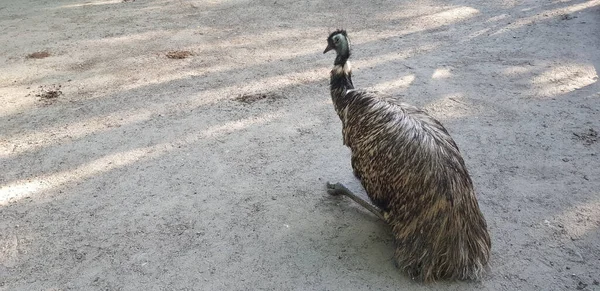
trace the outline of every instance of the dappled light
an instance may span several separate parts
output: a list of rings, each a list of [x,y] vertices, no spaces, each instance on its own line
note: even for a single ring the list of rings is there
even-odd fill
[[[167,49],[155,40],[174,38],[174,30],[154,30],[145,32],[80,41],[77,45],[85,47],[108,47],[112,49],[99,51],[93,58],[76,58],[62,55],[56,56],[62,63],[60,67],[66,69],[66,73],[57,73],[55,69],[50,67],[36,68],[36,74],[23,78],[28,71],[29,64],[25,63],[14,64],[10,70],[2,70],[0,80],[18,79],[18,83],[29,83],[40,79],[52,82],[64,82],[72,72],[81,72],[63,91],[72,94],[91,95],[87,98],[100,97],[95,93],[101,90],[104,96],[122,90],[132,90],[155,84],[161,84],[186,78],[200,78],[220,73],[225,77],[238,74],[250,73],[253,67],[269,63],[276,67],[275,61],[283,62],[297,58],[315,54],[314,47],[310,46],[298,47],[289,53],[284,53],[286,43],[281,40],[292,42],[297,40],[289,37],[296,34],[317,33],[318,29],[304,30],[276,30],[224,37],[211,37],[207,39],[203,35],[216,33],[217,30],[204,27],[177,30],[177,35],[190,36],[197,41],[184,47],[193,52],[195,56],[171,69],[162,67],[166,59],[163,55]],[[150,54],[146,53],[140,54],[135,47],[141,44],[157,49]],[[244,79],[251,79],[249,87],[256,88],[257,84],[265,81],[252,77],[244,76]],[[228,56],[230,63],[219,62],[216,57],[206,57],[215,54]],[[17,108],[10,106],[2,109],[2,115],[11,115]],[[227,88],[239,88],[237,84],[240,80],[226,80],[233,85]],[[249,50],[250,47],[268,46],[269,50]],[[205,88],[212,90],[206,93],[226,90],[226,88],[217,89]],[[21,93],[14,89],[6,93],[13,95]],[[28,103],[26,108],[32,108],[36,104]],[[153,73],[153,68],[159,68],[158,73]],[[299,66],[298,69],[305,69],[309,66]],[[246,57],[250,51],[253,58]],[[100,61],[102,57],[109,62]],[[290,75],[304,74],[295,72]],[[110,61],[118,58],[118,62]],[[237,65],[232,68],[232,62]],[[146,74],[153,74],[149,78]]]
[[[115,169],[123,167],[146,160],[153,159],[166,154],[173,149],[172,144],[174,143],[179,145],[179,147],[193,144],[204,138],[215,138],[219,136],[241,130],[250,126],[264,124],[282,117],[283,112],[276,112],[274,113],[267,113],[260,116],[254,116],[244,119],[230,122],[220,125],[210,127],[198,133],[191,133],[176,139],[171,140],[167,142],[108,155],[94,160],[78,167],[74,169],[15,182],[5,185],[0,185],[0,206],[6,205],[10,202],[16,202],[39,192],[53,189],[57,187],[62,187],[69,183],[78,183],[83,180],[90,178]]]
[[[280,111],[276,113],[268,113],[261,116],[252,117],[242,120],[234,121],[226,123],[222,125],[211,127],[201,132],[200,136],[209,138],[236,131],[246,128],[252,125],[263,124],[272,121],[276,119],[281,118],[282,114]],[[186,137],[184,140],[187,142],[194,142],[195,138]],[[194,135],[190,136],[193,137]]]
[[[431,77],[433,78],[431,79],[442,79],[451,77],[452,74],[451,73],[449,69],[443,68],[437,68],[433,73]]]
[[[519,66],[510,66],[510,67],[503,69],[501,73],[502,75],[512,77],[517,77],[530,72],[534,69],[530,65],[529,67]]]
[[[585,238],[591,232],[600,230],[600,200],[593,200],[581,204],[575,205],[566,210],[557,217],[557,221],[561,223],[562,229],[564,229],[571,240],[579,240]]]
[[[440,28],[464,21],[474,17],[478,14],[478,10],[471,7],[461,6],[442,9],[442,11],[413,18],[407,19],[408,23],[401,27],[386,31],[379,31],[376,33],[364,33],[364,35],[359,33],[360,39],[356,41],[352,43],[360,44],[366,41],[371,41],[378,38],[380,39],[384,38],[397,37]],[[378,16],[379,19],[392,20],[396,18],[402,18],[403,12],[400,11],[392,13],[383,13]]]
[[[472,41],[474,38],[478,38],[479,37],[484,36],[489,33],[492,29],[488,27],[473,32],[468,35],[463,41],[464,42]]]
[[[17,89],[15,88],[0,88],[0,96],[7,96],[5,100],[5,106],[0,106],[0,117],[4,116],[8,116],[17,114],[26,108],[30,108],[34,106],[35,100],[26,100],[29,102],[22,102],[23,97],[30,93],[30,91],[24,88]]]
[[[599,132],[598,103],[600,96],[598,44],[600,0],[544,1],[366,1],[127,0],[7,2],[0,4],[0,103],[0,287],[10,290],[99,289],[189,289],[199,285],[206,289],[289,289],[376,290],[589,289],[598,278],[598,243],[600,236]],[[335,53],[323,54],[328,33],[342,27],[350,34],[354,85],[424,109],[440,121],[457,142],[471,176],[493,240],[491,273],[481,283],[445,282],[421,286],[393,266],[394,242],[385,224],[353,208],[351,203],[326,195],[324,181],[341,181],[363,192],[352,171],[350,154],[343,142],[340,121],[331,101],[329,79]],[[58,85],[62,94],[45,97],[40,91]],[[46,58],[27,57],[45,51]]]
[[[557,16],[561,14],[574,13],[586,9],[600,5],[600,0],[593,0],[589,1],[586,1],[582,3],[575,4],[568,6],[544,11],[535,15],[515,20],[504,27],[495,32],[490,35],[495,36],[499,34],[506,33],[510,33],[510,32],[523,27],[527,25],[530,25],[536,22],[545,20],[550,16]]]
[[[469,104],[469,100],[465,100],[465,96],[460,93],[455,93],[453,94],[448,94],[439,99],[434,102],[428,104],[424,107],[432,113],[437,116],[442,116],[442,119],[455,119],[467,117],[480,110],[477,105]]]
[[[418,47],[414,48],[398,50],[393,52],[388,53],[375,56],[370,58],[362,59],[357,60],[352,63],[359,67],[370,67],[380,65],[385,63],[403,59],[426,53],[435,49],[440,45],[438,44],[430,43],[428,44],[422,44]]]
[[[14,142],[14,146],[11,150],[6,146],[0,146],[0,158],[6,158],[12,155],[18,155],[28,151],[32,151],[52,144],[80,138],[86,136],[126,125],[145,121],[151,118],[154,113],[144,109],[136,112],[127,111],[114,113],[112,114],[77,122],[73,122],[52,126],[43,131],[20,133],[10,136]]]
[[[504,20],[510,17],[511,16],[505,13],[503,14],[502,14],[488,18],[488,19],[484,22],[494,24],[492,23],[498,22],[502,20]]]
[[[161,148],[159,144],[155,146],[135,149],[127,152],[123,152],[102,157],[72,170],[52,174],[16,182],[6,185],[0,185],[0,206],[6,205],[10,202],[17,202],[22,199],[28,197],[41,191],[50,190],[54,188],[64,186],[68,183],[75,183],[84,179],[112,170],[129,165],[142,159],[149,159],[157,156],[162,153],[156,150]]]
[[[385,82],[380,83],[375,86],[375,89],[384,91],[401,89],[404,88],[408,88],[416,78],[414,74],[410,74],[397,79]]]
[[[531,82],[535,89],[539,97],[546,98],[551,97],[580,89],[595,83],[598,81],[598,74],[594,66],[590,64],[582,64],[571,63],[567,64],[556,66],[545,71],[533,78]]]
[[[166,106],[154,105],[147,108],[142,108],[135,110],[130,110],[126,108],[119,108],[104,115],[94,117],[78,122],[51,124],[45,127],[45,131],[25,132],[17,132],[13,135],[5,135],[10,138],[11,143],[0,143],[0,158],[7,158],[47,147],[55,144],[73,141],[86,136],[114,130],[120,127],[148,121],[161,115],[167,115],[173,110],[173,106]],[[241,92],[255,92],[263,90],[276,90],[295,85],[299,85],[326,79],[323,75],[316,72],[326,72],[327,68],[323,68],[302,72],[296,72],[268,78],[255,80],[248,82],[242,87],[236,85],[199,92],[192,95],[194,97],[177,105],[178,110],[186,111],[216,103],[223,99],[229,99],[235,96],[228,96],[233,90],[237,89]],[[219,129],[212,129],[216,132],[235,130],[239,127],[245,127],[245,123],[236,123],[225,125]],[[207,98],[206,96],[216,96],[220,97]]]
[[[111,0],[107,1],[87,1],[84,3],[72,4],[68,5],[60,6],[60,8],[75,8],[88,6],[92,6],[105,5],[121,3],[124,1],[122,0]]]
[[[428,23],[426,24],[435,26],[442,25],[446,25],[472,17],[480,12],[473,7],[463,6],[456,7],[442,8],[441,11],[429,14],[415,16],[411,13],[410,21],[413,23]],[[406,18],[407,12],[402,10],[384,13],[382,13],[378,18],[385,19],[392,19],[390,20]],[[423,29],[428,29],[432,27],[426,27]],[[437,9],[434,7],[428,7],[430,8]]]
[[[454,22],[464,20],[473,17],[480,12],[476,9],[469,7],[464,6],[462,7],[458,7],[447,10],[430,16],[426,16],[421,18],[416,19],[416,21],[424,20],[426,22],[433,22],[433,23],[446,25]]]

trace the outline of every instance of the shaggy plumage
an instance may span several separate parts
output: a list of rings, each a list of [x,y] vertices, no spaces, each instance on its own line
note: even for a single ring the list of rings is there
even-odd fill
[[[424,281],[443,279],[479,280],[488,263],[491,244],[485,220],[479,208],[472,182],[456,144],[442,124],[422,110],[406,104],[383,99],[372,93],[354,89],[351,77],[349,40],[346,31],[337,30],[328,37],[328,45],[326,51],[335,50],[337,54],[330,77],[330,90],[335,109],[342,122],[343,141],[351,150],[351,163],[355,174],[360,180],[370,199],[381,211],[381,215],[391,227],[396,243],[395,259],[398,267],[405,271],[413,278]],[[328,185],[331,194],[347,191],[341,184]]]

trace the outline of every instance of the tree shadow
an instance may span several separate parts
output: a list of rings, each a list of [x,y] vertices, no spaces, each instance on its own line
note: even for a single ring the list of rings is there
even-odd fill
[[[152,20],[173,22],[161,31],[135,17],[111,19],[123,27],[106,27],[82,38],[72,46],[110,44],[120,48],[106,57],[163,66],[167,60],[151,55],[169,48],[168,41],[193,36],[179,48],[210,56],[223,52],[224,58],[199,56],[158,71],[156,80],[115,86],[112,92],[93,92],[84,98],[74,93],[72,99],[46,107],[31,107],[0,117],[3,140],[17,140],[32,135],[47,142],[1,158],[2,186],[40,180],[43,187],[0,208],[1,276],[5,285],[14,289],[83,288],[126,288],[133,281],[153,288],[182,289],[197,285],[209,289],[257,287],[283,289],[291,283],[299,289],[352,289],[362,285],[382,290],[405,286],[414,289],[532,289],[549,281],[563,284],[572,280],[566,266],[582,277],[596,271],[598,227],[588,227],[570,246],[570,234],[544,223],[578,224],[572,218],[597,201],[597,180],[586,181],[582,176],[597,173],[596,145],[586,146],[571,137],[583,125],[595,127],[597,81],[576,90],[539,92],[536,86],[547,87],[552,84],[532,82],[524,76],[553,74],[555,57],[588,65],[590,56],[574,56],[556,51],[549,60],[535,57],[540,45],[526,39],[535,27],[531,17],[588,2],[527,3],[514,6],[501,2],[432,2],[434,12],[412,11],[422,18],[404,17],[402,4],[383,1],[383,8],[355,9],[364,2],[262,2],[255,7],[231,2],[213,6],[199,2],[137,2],[62,9],[63,4],[43,3],[58,9],[53,16],[64,17],[63,28],[87,22],[100,23],[118,7],[135,16],[154,12]],[[432,286],[417,285],[397,272],[390,261],[393,247],[387,229],[347,202],[329,198],[323,188],[325,180],[352,179],[347,150],[341,144],[339,123],[327,98],[327,74],[332,57],[319,54],[326,34],[323,25],[342,22],[355,32],[356,83],[364,87],[376,87],[432,110],[448,127],[464,152],[478,189],[481,204],[494,238],[492,276],[481,284],[443,283]],[[281,91],[284,99],[243,104],[232,99],[242,92]],[[97,60],[73,59],[62,68],[90,62],[87,74],[76,82],[93,80],[93,74],[111,75],[111,64],[99,65]],[[13,86],[65,79],[82,71],[61,69]],[[152,37],[163,37],[167,40],[144,51],[142,59],[131,53],[122,59],[118,56],[132,46],[153,46]],[[286,17],[291,8],[324,18]],[[511,41],[516,33],[515,49],[497,48],[495,43]],[[555,14],[543,20],[564,29]],[[424,19],[441,21],[430,27],[417,25]],[[75,126],[63,116],[75,114],[79,121]],[[9,60],[1,65],[4,72],[19,60]],[[560,108],[560,99],[570,100],[572,108]],[[18,25],[18,17],[11,17],[7,27]],[[472,87],[462,82],[466,78],[478,80]],[[523,26],[507,24],[525,17]],[[32,50],[49,45],[41,42],[32,44]],[[494,75],[485,75],[483,67],[492,67]],[[539,277],[539,267],[553,275]],[[560,80],[574,79],[577,69]],[[45,33],[36,26],[32,33]],[[470,17],[451,18],[456,13]],[[72,35],[84,34],[78,27]]]

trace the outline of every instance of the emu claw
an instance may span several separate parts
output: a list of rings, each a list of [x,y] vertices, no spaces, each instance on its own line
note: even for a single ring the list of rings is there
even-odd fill
[[[337,183],[333,184],[328,182],[326,183],[327,191],[329,194],[334,196],[343,195],[347,196],[374,214],[383,221],[387,221],[385,217],[381,210],[377,208],[361,198],[357,196],[353,193],[341,183]]]
[[[329,182],[327,182],[326,185],[327,189],[327,193],[333,196],[337,196],[341,194],[342,194],[338,185],[339,185],[339,183],[333,184]]]

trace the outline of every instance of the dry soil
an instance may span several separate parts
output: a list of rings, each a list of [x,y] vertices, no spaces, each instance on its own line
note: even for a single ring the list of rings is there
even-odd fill
[[[600,290],[600,82],[600,1],[550,1],[538,0],[302,1],[280,0],[257,1],[63,0],[0,1],[0,290],[575,290]],[[398,99],[427,109],[446,125],[462,150],[493,239],[492,271],[480,282],[442,282],[423,286],[400,273],[392,264],[393,242],[386,225],[348,199],[326,195],[325,181],[342,181],[358,192],[362,191],[350,168],[349,151],[342,144],[340,121],[335,114],[328,94],[328,76],[334,56],[322,54],[329,31],[346,27],[353,41],[354,85],[393,95]]]

